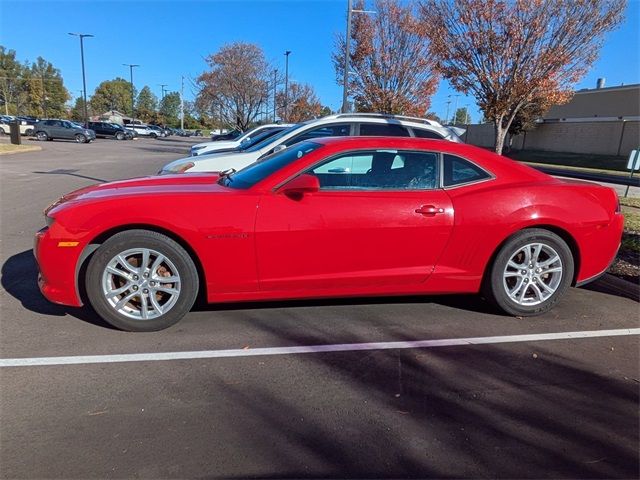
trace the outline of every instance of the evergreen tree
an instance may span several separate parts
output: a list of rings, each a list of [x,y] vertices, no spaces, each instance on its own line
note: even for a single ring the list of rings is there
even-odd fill
[[[154,95],[148,86],[144,86],[138,95],[136,105],[136,115],[143,121],[147,122],[155,120],[157,107],[158,107],[158,100],[155,94]]]

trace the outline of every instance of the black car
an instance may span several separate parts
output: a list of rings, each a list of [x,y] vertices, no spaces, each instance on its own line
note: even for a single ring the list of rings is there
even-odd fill
[[[118,140],[133,139],[133,133],[122,126],[118,124],[105,122],[89,122],[89,128],[95,131],[96,137],[103,138],[114,138]]]

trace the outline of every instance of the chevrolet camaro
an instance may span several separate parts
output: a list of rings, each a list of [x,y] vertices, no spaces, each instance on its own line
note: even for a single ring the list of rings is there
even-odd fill
[[[389,137],[344,137],[317,139],[293,145],[237,172],[153,176],[90,186],[65,195],[45,209],[46,226],[36,234],[35,250],[41,291],[52,302],[76,307],[88,302],[99,316],[118,328],[131,331],[155,331],[174,325],[191,309],[198,295],[209,302],[220,302],[352,296],[479,293],[506,314],[524,316],[544,313],[555,305],[571,285],[581,285],[604,273],[616,255],[624,223],[615,191],[593,183],[560,180],[480,148],[441,140]]]

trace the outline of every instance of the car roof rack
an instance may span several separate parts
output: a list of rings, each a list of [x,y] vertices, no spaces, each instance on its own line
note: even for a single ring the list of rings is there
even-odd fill
[[[424,118],[390,114],[378,113],[357,113],[340,113],[329,116],[335,118],[352,117],[375,118],[383,118],[401,120],[410,121],[414,122],[421,123],[433,126],[442,126],[439,122],[432,120]]]

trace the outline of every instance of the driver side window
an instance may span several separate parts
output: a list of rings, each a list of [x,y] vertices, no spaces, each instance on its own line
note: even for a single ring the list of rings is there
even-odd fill
[[[321,190],[420,190],[437,188],[439,184],[439,154],[429,152],[416,152],[389,150],[375,150],[377,151],[358,152],[340,156],[316,166],[305,173],[314,174],[319,180]]]

